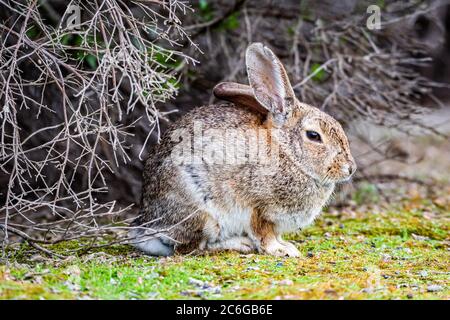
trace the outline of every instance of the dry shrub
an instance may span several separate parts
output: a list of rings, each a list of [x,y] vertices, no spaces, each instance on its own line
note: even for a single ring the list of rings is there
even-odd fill
[[[173,97],[178,89],[178,72],[184,65],[196,62],[181,51],[180,42],[190,41],[180,23],[179,15],[183,15],[192,9],[184,0],[127,2],[118,0],[72,1],[68,4],[60,1],[19,1],[1,0],[0,5],[0,35],[1,39],[0,72],[0,173],[0,226],[3,231],[3,244],[8,243],[11,235],[17,235],[34,243],[57,242],[81,237],[94,238],[104,236],[127,222],[120,214],[126,207],[108,199],[107,192],[113,187],[124,194],[139,192],[113,179],[131,162],[142,158],[143,150],[151,137],[159,137],[161,121],[165,121],[167,115],[156,106]],[[140,175],[130,166],[129,180],[140,180]],[[32,235],[40,235],[39,239],[32,239]]]

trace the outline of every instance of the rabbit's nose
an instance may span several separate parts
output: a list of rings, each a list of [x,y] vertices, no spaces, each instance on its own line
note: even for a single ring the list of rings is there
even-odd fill
[[[350,163],[348,166],[348,172],[349,176],[353,175],[356,170],[357,167],[355,163]]]
[[[356,170],[356,164],[354,162],[350,162],[350,161],[343,165],[341,169],[342,173],[346,176],[351,177]]]

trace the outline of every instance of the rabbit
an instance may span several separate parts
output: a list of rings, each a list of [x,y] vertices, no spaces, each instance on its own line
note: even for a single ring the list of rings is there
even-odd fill
[[[252,43],[246,50],[246,63],[249,85],[227,82],[219,83],[213,90],[214,95],[227,103],[198,107],[185,114],[167,130],[151,152],[144,169],[142,199],[140,214],[132,225],[130,236],[133,240],[134,246],[149,255],[162,256],[200,252],[232,250],[244,253],[257,252],[268,255],[298,257],[300,253],[293,244],[282,239],[283,233],[294,232],[312,223],[331,196],[336,184],[348,181],[356,170],[355,161],[351,154],[347,136],[338,121],[316,108],[298,101],[282,63],[269,48],[261,43]],[[266,132],[261,141],[263,151],[275,156],[260,162],[247,161],[250,153],[245,151],[237,163],[212,162],[201,156],[192,157],[199,146],[219,154],[227,147],[245,148],[244,132]],[[172,155],[184,142],[186,146],[187,161],[179,161]],[[215,139],[203,139],[202,143],[196,142],[197,135],[216,131]],[[235,130],[239,143],[235,141],[227,142],[225,138],[227,130]]]

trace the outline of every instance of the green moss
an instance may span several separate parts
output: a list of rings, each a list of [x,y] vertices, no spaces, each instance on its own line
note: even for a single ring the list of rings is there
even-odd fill
[[[302,254],[301,258],[280,258],[256,254],[246,255],[230,252],[197,256],[178,256],[167,258],[157,258],[144,256],[127,246],[116,246],[100,249],[57,261],[45,260],[38,262],[32,258],[37,251],[24,244],[10,256],[9,264],[0,266],[0,299],[59,299],[82,298],[107,299],[184,299],[191,298],[222,299],[340,299],[450,299],[448,268],[448,210],[430,205],[424,208],[422,203],[419,209],[406,210],[401,206],[375,213],[369,211],[342,212],[338,217],[326,214],[310,227],[299,233],[286,237],[295,242]],[[51,248],[57,252],[77,248],[78,243],[57,244]],[[431,210],[435,213],[436,219],[424,219],[424,213]],[[428,292],[429,285],[439,285],[441,290],[434,292]]]

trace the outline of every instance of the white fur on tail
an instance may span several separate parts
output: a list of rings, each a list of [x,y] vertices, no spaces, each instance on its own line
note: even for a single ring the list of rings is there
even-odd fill
[[[168,243],[164,243],[160,238],[156,237],[147,238],[145,235],[140,234],[135,230],[130,231],[130,237],[135,239],[135,243],[132,243],[133,246],[149,255],[156,256],[169,256],[174,254],[174,246]]]

